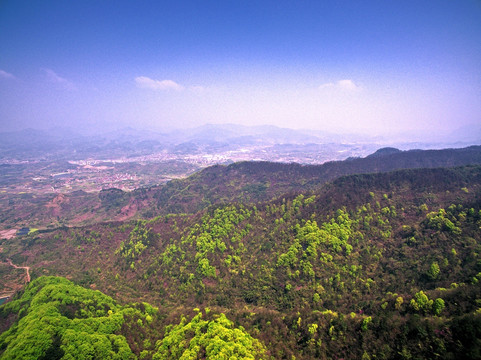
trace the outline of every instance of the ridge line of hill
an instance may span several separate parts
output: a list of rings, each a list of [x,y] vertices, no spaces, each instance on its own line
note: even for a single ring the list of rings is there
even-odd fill
[[[471,146],[466,148],[434,150],[414,150],[402,151],[392,148],[382,148],[367,157],[328,162],[320,165],[304,165],[296,163],[278,163],[262,161],[239,162],[228,165],[215,165],[199,171],[184,179],[173,180],[164,185],[137,189],[131,192],[125,192],[116,188],[102,190],[98,194],[77,192],[67,195],[50,194],[34,198],[28,194],[18,195],[0,218],[5,226],[16,227],[55,228],[63,226],[80,226],[97,222],[116,221],[143,218],[150,218],[171,213],[193,213],[214,204],[223,204],[231,202],[249,203],[272,199],[292,192],[296,193],[318,189],[326,183],[346,175],[387,172],[402,169],[452,167],[477,164],[481,164],[481,146]],[[17,219],[15,224],[8,222]]]

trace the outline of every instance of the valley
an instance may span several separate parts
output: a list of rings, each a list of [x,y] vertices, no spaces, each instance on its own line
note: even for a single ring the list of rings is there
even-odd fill
[[[172,180],[185,178],[197,171],[213,165],[226,165],[241,161],[255,161],[296,162],[302,164],[320,164],[329,161],[362,156],[376,149],[377,145],[369,142],[353,143],[338,143],[326,142],[326,137],[272,127],[249,127],[233,125],[214,126],[207,125],[190,131],[163,133],[137,131],[129,128],[113,133],[85,136],[63,129],[48,132],[30,129],[9,133],[0,133],[0,205],[5,211],[0,217],[0,232],[2,237],[9,238],[22,227],[34,227],[42,230],[67,225],[84,225],[99,221],[120,220],[149,215],[149,208],[154,206],[148,194],[155,194],[167,183]]]
[[[114,312],[122,315],[104,342],[111,352],[126,351],[123,358],[161,359],[179,358],[181,354],[215,354],[210,329],[218,327],[226,342],[220,348],[257,359],[364,358],[460,358],[476,359],[480,351],[481,297],[480,239],[481,215],[481,148],[474,146],[469,148],[420,151],[380,150],[366,157],[316,165],[246,162],[212,166],[166,184],[127,192],[113,188],[94,193],[55,194],[46,207],[41,201],[37,208],[24,199],[30,214],[19,222],[51,224],[22,236],[0,239],[0,286],[8,296],[19,290],[0,310],[5,332],[0,337],[0,350],[7,359],[29,353],[30,346],[13,341],[32,332],[18,321],[26,315],[20,310],[28,306],[33,320],[39,310],[30,300],[46,291],[60,294],[55,298],[41,300],[66,328],[57,328],[58,337],[49,337],[39,350],[60,357],[69,353],[67,336],[77,329],[65,319],[91,318],[101,322],[110,321],[104,303]],[[92,212],[75,224],[76,218],[88,199]],[[87,302],[93,290],[100,290],[107,298]],[[236,337],[242,338],[242,350],[227,342]],[[85,295],[71,299],[73,286]],[[125,341],[121,348],[113,345],[117,335]],[[27,267],[33,280],[25,288]],[[89,336],[100,336],[95,327],[88,329]],[[102,351],[93,342],[89,351]],[[66,309],[63,302],[75,304]]]

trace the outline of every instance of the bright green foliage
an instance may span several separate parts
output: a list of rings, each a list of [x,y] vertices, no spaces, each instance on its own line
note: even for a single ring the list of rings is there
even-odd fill
[[[450,219],[448,213],[443,209],[441,209],[437,212],[432,212],[427,214],[426,216],[428,223],[431,228],[443,231],[447,231],[451,232],[455,234],[461,234],[461,229],[453,223],[453,218]]]
[[[332,255],[321,252],[319,254],[318,250],[325,250],[335,253],[333,254],[344,252],[347,256],[351,253],[353,248],[349,241],[352,231],[351,227],[352,221],[347,213],[342,210],[338,210],[335,218],[331,219],[329,222],[323,223],[321,227],[318,226],[316,221],[307,220],[303,226],[296,224],[295,229],[296,237],[286,253],[280,254],[277,261],[277,265],[293,269],[299,268],[309,278],[314,278],[315,272],[312,265],[319,260],[324,261],[328,261],[332,260]]]
[[[445,307],[445,303],[443,299],[439,298],[438,298],[434,301],[433,306],[433,313],[438,316],[441,314]]]
[[[428,276],[433,280],[437,279],[439,275],[440,271],[440,268],[437,262],[433,262],[430,267],[427,273]]]
[[[168,245],[167,246],[164,252],[162,253],[160,257],[161,261],[164,266],[170,266],[175,260],[179,262],[183,260],[185,256],[185,251],[183,251],[180,247],[173,243]]]
[[[419,311],[424,313],[428,313],[431,311],[433,304],[433,300],[430,300],[426,294],[425,294],[422,290],[417,293],[416,293],[414,297],[411,301],[410,304],[412,308],[416,311]]]
[[[297,241],[292,245],[291,245],[286,253],[280,255],[276,265],[281,266],[290,267],[292,268],[294,267],[298,260],[298,256],[297,255],[301,249],[301,245]]]
[[[307,198],[302,194],[300,194],[291,201],[288,201],[286,205],[283,203],[279,209],[283,218],[280,220],[287,220],[300,214],[301,209],[305,207],[314,202],[316,197],[314,196]],[[274,206],[271,210],[277,210]]]
[[[311,335],[313,335],[317,332],[318,326],[318,324],[314,323],[312,324],[310,324],[308,330]]]
[[[402,305],[404,301],[402,297],[401,298],[400,296],[396,298],[395,305],[395,309],[397,310],[401,310]]]
[[[132,259],[136,259],[147,247],[150,243],[153,235],[150,229],[146,227],[146,221],[138,221],[134,229],[130,232],[129,239],[126,243],[122,242],[116,252],[125,258]]]
[[[222,263],[228,266],[232,266],[240,260],[240,256],[243,252],[242,238],[248,234],[250,225],[241,226],[241,223],[250,218],[252,211],[246,209],[242,206],[227,206],[227,207],[215,209],[213,214],[206,214],[202,219],[200,223],[193,226],[187,236],[181,240],[181,245],[170,244],[161,256],[163,265],[170,266],[175,260],[178,264],[184,262],[185,255],[187,250],[195,250],[195,254],[193,262],[197,264],[195,271],[201,277],[216,278],[217,268],[212,265],[213,260],[222,257]]]
[[[368,325],[372,322],[372,318],[373,317],[369,316],[365,318],[364,318],[361,325],[361,329],[364,331],[367,331],[368,329]]]
[[[267,359],[264,346],[257,340],[253,338],[241,327],[234,327],[233,322],[226,318],[224,314],[217,315],[213,320],[203,320],[201,311],[188,322],[184,316],[179,324],[168,328],[163,339],[157,342],[157,351],[153,357],[154,360],[197,359],[201,358],[210,359]]]
[[[209,260],[206,258],[201,258],[199,261],[199,265],[198,270],[201,275],[207,277],[215,278],[216,276],[216,268],[210,265]]]
[[[117,335],[124,321],[124,314],[133,310],[120,307],[109,297],[99,292],[80,287],[63,278],[49,277],[43,277],[35,280],[28,286],[22,297],[5,305],[4,311],[18,312],[21,319],[0,336],[0,348],[5,348],[2,359],[36,359],[40,358],[85,359],[131,359],[135,358],[123,336]]]
[[[327,235],[327,240],[328,242],[336,252],[341,252],[343,247],[348,256],[352,250],[352,246],[348,242],[352,233],[352,221],[350,218],[348,213],[340,209],[336,212],[336,218],[331,219],[330,223],[323,223],[322,230],[326,231]]]
[[[312,196],[311,196],[307,198],[304,199],[304,206],[306,206],[314,202],[316,198],[316,196],[314,195]]]
[[[426,204],[422,204],[419,208],[421,211],[426,212],[428,211],[428,206]]]

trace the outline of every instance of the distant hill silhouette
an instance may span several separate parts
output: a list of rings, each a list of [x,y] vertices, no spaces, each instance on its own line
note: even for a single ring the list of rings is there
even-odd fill
[[[386,147],[378,150],[374,153],[370,155],[369,156],[369,157],[373,157],[382,156],[393,154],[401,152],[399,149],[391,147]]]

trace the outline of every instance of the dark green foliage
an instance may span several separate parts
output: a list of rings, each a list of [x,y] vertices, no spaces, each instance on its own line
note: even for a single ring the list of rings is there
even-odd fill
[[[451,322],[451,330],[454,342],[453,343],[453,351],[457,354],[457,358],[470,359],[481,359],[481,314],[477,314],[476,316],[468,315],[456,318]]]
[[[106,189],[100,191],[98,195],[102,205],[105,209],[116,208],[120,208],[128,203],[128,194],[120,189],[114,188]]]
[[[223,204],[233,202],[250,203],[269,200],[293,191],[304,192],[319,189],[323,184],[346,175],[394,171],[400,169],[453,167],[471,164],[481,164],[481,146],[473,146],[462,149],[451,149],[423,151],[419,150],[392,152],[388,151],[379,153],[373,156],[346,161],[334,161],[319,165],[286,164],[267,162],[245,162],[235,163],[228,166],[212,166],[192,175],[186,179],[170,181],[165,187],[155,189],[153,197],[157,200],[157,206],[160,212],[173,212],[177,213],[198,211],[211,204]],[[453,176],[448,169],[434,169],[427,172],[426,184],[430,178]],[[410,180],[414,184],[420,180],[414,177]]]

